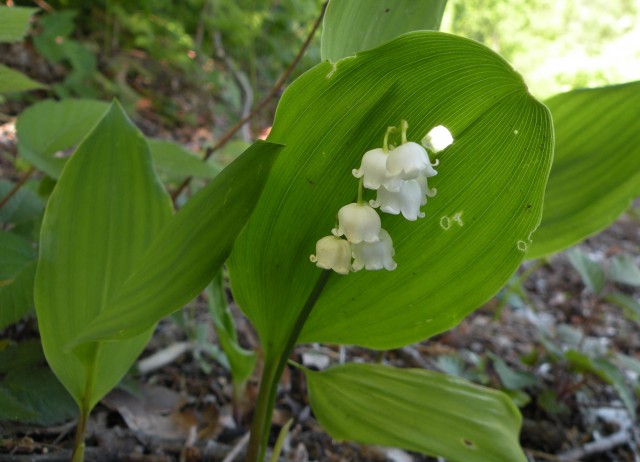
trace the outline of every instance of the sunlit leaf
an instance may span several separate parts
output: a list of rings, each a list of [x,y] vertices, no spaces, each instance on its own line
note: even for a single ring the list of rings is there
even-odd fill
[[[309,71],[288,88],[280,102],[269,140],[287,145],[276,163],[252,218],[236,243],[228,265],[234,297],[256,328],[267,351],[277,350],[287,338],[304,303],[323,272],[309,261],[318,239],[331,233],[338,209],[356,199],[358,183],[351,174],[367,150],[380,147],[387,127],[406,119],[409,124],[408,139],[419,142],[432,127],[442,124],[452,132],[455,142],[439,156],[438,175],[428,181],[439,192],[423,209],[427,217],[414,222],[383,213],[382,224],[394,239],[396,271],[364,271],[343,276],[332,273],[302,333],[301,342],[353,343],[378,348],[390,348],[412,343],[452,327],[501,288],[522,261],[532,232],[539,222],[544,189],[551,160],[552,128],[548,110],[529,95],[519,75],[500,57],[475,41],[436,32],[415,32],[336,64],[324,63]],[[460,223],[452,219],[459,213]]]
[[[23,73],[16,71],[0,64],[0,94],[5,93],[26,91],[36,89],[45,88],[44,85],[31,79]]]
[[[20,41],[26,35],[29,25],[30,17],[37,11],[37,8],[15,7],[7,7],[3,5],[0,5],[0,42],[13,42]]]
[[[33,308],[33,288],[36,264],[36,252],[31,241],[11,233],[0,231],[0,329],[19,320],[24,315]]]
[[[640,285],[640,269],[637,265],[633,256],[628,254],[621,254],[613,257],[610,261],[609,271],[608,274],[611,280],[622,284],[639,287]]]
[[[532,237],[533,243],[527,254],[527,258],[535,258],[562,250],[605,228],[629,207],[632,199],[640,194],[640,81],[626,84],[594,89],[577,90],[554,96],[546,102],[553,115],[556,137],[555,156],[545,196],[542,222]]]
[[[601,292],[604,287],[605,281],[604,271],[598,263],[590,259],[588,255],[585,252],[578,248],[573,248],[567,252],[568,259],[572,265],[580,275],[584,283],[593,293],[597,294]]]
[[[41,232],[40,255],[35,284],[35,302],[44,350],[50,366],[83,410],[89,409],[120,380],[143,348],[152,331],[148,331],[130,340],[89,345],[75,353],[65,347],[70,339],[82,333],[91,320],[109,308],[108,300],[129,275],[132,264],[139,259],[154,237],[171,216],[171,203],[154,174],[148,147],[143,136],[129,121],[119,104],[114,102],[101,120],[82,143],[67,164],[48,202]]]
[[[440,26],[447,0],[332,0],[328,5],[323,23],[321,50],[322,60],[336,61],[348,56],[352,56],[357,52],[379,46],[392,39],[404,33],[421,30],[438,30]]]
[[[21,156],[40,170],[53,178],[58,178],[70,153],[65,151],[79,143],[102,116],[108,107],[108,103],[92,100],[80,100],[66,99],[59,102],[47,100],[34,104],[22,112],[17,119],[16,127],[19,144],[18,148]]]
[[[227,257],[239,232],[243,229],[259,197],[272,165],[282,146],[266,142],[257,142],[182,207],[158,235],[141,258],[128,268],[131,275],[109,301],[109,309],[102,312],[91,324],[67,337],[67,341],[76,344],[91,340],[131,337],[147,330],[163,317],[179,309],[205,288],[219,270]]]
[[[349,364],[318,372],[305,370],[309,391],[311,406],[321,425],[335,440],[352,440],[356,442],[398,447],[434,456],[441,456],[453,462],[514,462],[527,460],[519,446],[518,435],[521,424],[521,415],[507,396],[495,390],[479,386],[458,378],[424,370],[412,369],[396,369],[382,365]]]

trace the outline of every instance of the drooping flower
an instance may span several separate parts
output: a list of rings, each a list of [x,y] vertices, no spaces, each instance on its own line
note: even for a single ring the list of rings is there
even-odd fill
[[[429,149],[435,153],[440,152],[453,143],[453,138],[450,132],[446,127],[440,125],[431,129],[425,136],[422,140],[422,144],[425,148]]]
[[[375,242],[379,241],[379,235],[381,227],[381,220],[377,213],[370,205],[366,204],[351,203],[342,207],[338,213],[338,227],[333,229],[332,232],[335,236],[340,236],[344,235],[350,243],[354,244],[362,242]]]
[[[398,177],[404,180],[415,179],[420,175],[427,177],[435,176],[437,173],[433,168],[426,151],[425,148],[414,142],[407,142],[390,151],[387,157],[386,168],[388,177]]]
[[[315,263],[320,268],[333,270],[341,274],[348,274],[350,270],[352,253],[351,245],[345,240],[332,235],[321,238],[316,244],[316,254],[310,256],[310,260]]]
[[[420,206],[426,203],[426,198],[422,188],[417,179],[403,181],[399,191],[390,191],[383,187],[377,189],[377,196],[375,200],[370,201],[370,205],[375,208],[379,207],[383,212],[397,215],[401,213],[408,221],[414,221],[425,216],[420,210]]]
[[[379,235],[380,241],[371,243],[363,242],[352,245],[352,250],[354,261],[352,267],[353,271],[358,271],[363,268],[370,270],[379,270],[384,268],[390,271],[394,270],[397,266],[396,262],[392,259],[395,253],[390,235],[386,230],[381,229]]]
[[[357,178],[363,178],[363,184],[365,188],[372,189],[377,189],[386,181],[386,169],[387,153],[381,148],[377,148],[372,150],[367,151],[364,155],[361,162],[360,168],[352,171],[353,176]]]

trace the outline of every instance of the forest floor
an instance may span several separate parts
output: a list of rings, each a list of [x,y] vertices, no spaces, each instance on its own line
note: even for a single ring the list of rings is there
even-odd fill
[[[520,407],[523,417],[521,442],[530,461],[640,462],[640,427],[632,414],[637,411],[640,353],[639,320],[610,301],[610,295],[625,294],[639,299],[640,291],[608,281],[602,296],[593,295],[563,252],[546,261],[526,262],[506,288],[452,330],[413,346],[382,352],[353,347],[306,345],[296,348],[293,359],[312,368],[322,369],[344,362],[376,362],[401,367],[423,368],[453,374],[509,393]],[[217,360],[216,339],[205,299],[201,297],[180,313],[162,322],[137,365],[118,388],[105,397],[92,413],[86,434],[87,461],[222,461],[233,451],[241,454],[246,447],[252,405],[257,395],[258,370],[248,384],[240,401],[233,406],[230,374]],[[433,461],[440,460],[400,450],[333,441],[321,428],[309,407],[304,376],[294,368],[287,369],[280,385],[270,444],[274,443],[281,427],[292,417],[293,422],[281,456],[283,460],[300,462],[313,461]],[[0,421],[0,461],[69,461],[76,421],[72,420],[55,426],[43,427]],[[627,214],[602,233],[585,241],[579,248],[606,267],[613,255],[626,253],[639,256],[640,221]],[[148,118],[139,125],[148,134],[173,136],[183,142],[200,137],[206,142],[207,130],[181,129],[180,133],[158,130]],[[231,300],[241,342],[246,348],[261,351],[256,335]],[[13,121],[0,121],[0,150],[16,155]],[[21,338],[38,337],[34,320],[27,320],[0,333],[0,337],[19,334]],[[5,161],[3,177],[15,179],[16,175]],[[622,373],[611,373],[612,367]]]

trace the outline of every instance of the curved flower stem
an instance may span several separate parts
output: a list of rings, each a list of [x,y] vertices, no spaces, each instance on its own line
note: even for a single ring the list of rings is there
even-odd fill
[[[406,120],[402,119],[401,122],[401,143],[403,144],[407,143],[407,135],[408,123]]]
[[[357,203],[358,205],[362,206],[363,202],[363,178],[362,176],[359,180],[358,188]]]
[[[389,151],[388,142],[389,135],[397,131],[397,127],[393,126],[389,126],[386,131],[383,142],[383,150],[385,153]]]
[[[265,360],[256,407],[252,424],[246,462],[263,462],[267,447],[272,414],[277,394],[277,388],[282,374],[303,327],[327,282],[332,272],[325,270],[320,276],[298,316],[284,347],[279,355],[273,356],[268,355]]]

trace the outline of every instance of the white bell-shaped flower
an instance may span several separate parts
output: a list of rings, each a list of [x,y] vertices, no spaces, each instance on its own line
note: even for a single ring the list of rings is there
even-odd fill
[[[354,272],[364,268],[368,270],[379,270],[384,268],[390,271],[394,270],[397,266],[396,262],[392,259],[395,253],[390,235],[386,230],[381,229],[379,236],[380,241],[372,243],[364,242],[352,245],[352,249],[354,260],[352,268]]]
[[[379,215],[370,205],[366,204],[351,203],[342,207],[338,213],[338,227],[333,229],[332,232],[335,236],[340,236],[344,235],[350,243],[354,244],[362,242],[376,242],[380,239],[378,237],[381,227],[381,221]]]
[[[310,256],[310,260],[315,263],[317,267],[333,270],[341,274],[348,274],[350,270],[352,253],[351,245],[345,240],[332,235],[321,238],[316,244],[316,254]]]
[[[421,174],[428,176],[433,176],[435,171],[432,167],[425,149],[415,142],[407,142],[390,151],[387,157],[386,168],[388,177],[398,177],[404,180],[415,179]]]
[[[363,178],[363,187],[370,189],[377,189],[384,183],[387,178],[386,163],[388,154],[381,148],[376,148],[365,153],[361,162],[360,168],[352,171],[353,176],[357,178]]]
[[[377,196],[375,200],[370,201],[370,205],[375,208],[379,207],[383,212],[397,215],[401,213],[408,221],[414,221],[425,216],[420,210],[420,206],[427,202],[418,180],[407,180],[402,182],[400,190],[396,192],[390,191],[383,187],[379,188],[377,192]]]
[[[427,197],[434,197],[437,193],[437,188],[428,188],[428,179],[424,176],[420,175],[416,180],[421,188],[421,193],[422,197],[421,201],[421,205],[425,205],[427,202]]]
[[[422,143],[425,148],[429,149],[435,153],[443,150],[454,142],[453,138],[450,132],[446,127],[440,125],[431,129],[427,135],[422,139]]]

